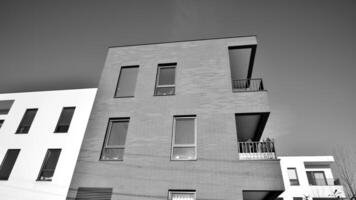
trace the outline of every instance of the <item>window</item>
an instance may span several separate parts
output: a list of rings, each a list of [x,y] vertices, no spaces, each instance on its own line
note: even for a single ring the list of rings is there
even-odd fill
[[[4,120],[0,120],[0,128],[1,128],[4,122]]]
[[[6,154],[2,163],[0,167],[0,180],[8,180],[9,177],[16,161],[19,153],[20,151],[20,149],[9,149]]]
[[[288,175],[290,183],[290,185],[294,186],[295,185],[299,185],[299,182],[297,174],[296,168],[288,168],[287,171],[288,171]]]
[[[196,136],[197,132],[196,127],[196,116],[178,116],[174,117],[174,125],[172,141],[171,159],[174,160],[195,160],[196,158]]]
[[[303,198],[301,197],[293,197],[293,200],[303,200]]]
[[[310,185],[328,185],[325,177],[324,171],[307,171],[307,175],[308,179]]]
[[[22,133],[28,133],[32,123],[35,117],[38,110],[39,109],[27,109],[24,115],[18,128],[16,132],[17,133],[21,134]]]
[[[75,110],[75,107],[64,107],[62,111],[58,122],[55,131],[57,133],[64,133],[68,132],[69,127]]]
[[[129,118],[120,118],[116,119],[109,119],[109,122],[103,147],[103,148],[101,156],[101,160],[117,160],[122,161],[123,159],[124,152],[125,148],[125,144],[127,133],[129,121]]]
[[[117,85],[117,88],[115,93],[115,97],[134,97],[136,85],[136,83],[138,71],[139,66],[128,66],[124,67],[121,67],[119,78]]]
[[[169,195],[168,199],[171,200],[195,200],[196,198],[196,191],[194,190],[171,190],[169,191]]]
[[[48,149],[43,162],[39,175],[37,179],[39,181],[52,181],[52,180],[55,170],[61,151],[61,149]]]
[[[0,115],[8,114],[9,111],[12,106],[12,105],[14,101],[15,100],[1,100],[0,103]]]
[[[176,67],[177,63],[169,63],[165,64],[159,64],[158,67],[156,82],[155,93],[156,96],[161,96],[174,95],[175,93],[175,75]]]
[[[112,194],[112,188],[104,188],[86,187],[79,187],[77,193],[75,200],[111,200]]]

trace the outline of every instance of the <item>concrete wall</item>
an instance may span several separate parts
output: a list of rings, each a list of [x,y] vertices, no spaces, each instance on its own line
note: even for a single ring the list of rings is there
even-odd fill
[[[239,161],[234,113],[263,112],[269,111],[266,91],[238,93],[232,93],[228,51],[228,46],[237,45],[256,44],[255,37],[236,38],[146,45],[126,47],[110,48],[100,82],[98,92],[82,147],[69,194],[69,198],[75,197],[77,187],[112,187],[114,192],[112,199],[167,199],[168,189],[195,189],[197,193],[197,199],[242,199],[242,190],[283,190],[283,186],[279,161]],[[197,161],[170,161],[173,115],[192,115],[197,115]],[[124,161],[99,161],[108,121],[112,117],[130,117]],[[158,63],[176,62],[176,96],[153,96]],[[120,71],[120,66],[139,65],[135,96],[134,98],[113,98]]]
[[[0,115],[0,119],[4,119],[4,123],[0,130],[0,161],[1,163],[8,149],[21,149],[11,174],[7,181],[0,181],[0,200],[61,200],[65,199],[67,194],[79,151],[96,93],[96,89],[80,89],[78,90],[69,90],[36,92],[20,93],[0,94],[0,100],[15,100],[8,115]],[[52,182],[42,181],[36,181],[48,148],[58,148],[62,149]],[[70,107],[75,106],[76,108],[70,126],[68,133],[54,133],[54,131],[63,107]],[[28,134],[15,134],[17,128],[27,108],[39,108]]]
[[[321,163],[324,164],[328,163],[331,164],[334,162],[334,158],[331,156],[289,156],[291,157],[285,156],[287,157],[279,157],[281,160],[281,166],[285,190],[280,196],[286,200],[291,200],[295,197],[302,197],[309,196],[310,200],[313,198],[332,198],[335,189],[339,190],[337,194],[344,198],[345,194],[342,185],[327,185],[323,186],[309,185],[308,179],[305,171],[324,171],[326,179],[334,179],[331,168],[312,168],[305,169],[305,162],[310,163],[314,163],[316,166]],[[300,185],[298,186],[291,186],[290,183],[287,171],[287,168],[296,168],[297,173]]]

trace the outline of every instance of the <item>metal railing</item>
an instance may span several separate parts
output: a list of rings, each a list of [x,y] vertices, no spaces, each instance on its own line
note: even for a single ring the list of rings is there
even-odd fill
[[[277,157],[275,151],[275,146],[273,141],[264,141],[260,142],[239,142],[239,159],[242,160],[264,160],[277,159]]]
[[[310,180],[309,181],[309,185],[316,186],[328,186],[341,185],[340,181],[338,180],[340,179],[326,178],[328,179],[320,178],[314,178]]]
[[[233,91],[242,91],[240,92],[247,91],[263,91],[264,89],[263,82],[261,78],[256,78],[258,79],[248,79],[232,80],[232,85]]]

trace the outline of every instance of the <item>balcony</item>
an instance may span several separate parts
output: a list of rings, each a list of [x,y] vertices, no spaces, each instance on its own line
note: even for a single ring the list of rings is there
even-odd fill
[[[246,79],[232,80],[232,84],[233,92],[251,92],[264,91],[264,89],[263,82],[261,78],[257,78],[259,79]]]
[[[273,160],[277,159],[277,157],[275,151],[275,146],[274,141],[265,141],[261,142],[239,142],[239,159],[242,160]]]

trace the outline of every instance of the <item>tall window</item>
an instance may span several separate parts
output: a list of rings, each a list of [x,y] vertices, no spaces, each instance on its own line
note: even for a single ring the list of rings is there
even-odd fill
[[[56,127],[55,132],[58,133],[64,133],[68,132],[69,127],[75,110],[75,107],[64,107],[62,111]]]
[[[165,64],[159,64],[158,67],[156,82],[155,93],[156,96],[161,96],[174,95],[175,93],[175,75],[176,67],[177,63],[169,63]]]
[[[115,160],[122,161],[124,156],[125,144],[127,133],[129,121],[129,118],[118,118],[114,119],[109,119],[109,122],[103,147],[103,148],[101,156],[101,160]]]
[[[288,168],[287,171],[288,171],[288,175],[290,183],[290,185],[294,186],[295,185],[299,185],[299,180],[297,175],[296,168]]]
[[[307,171],[306,174],[307,172],[308,181],[310,185],[327,185],[327,182],[324,171]]]
[[[8,180],[9,177],[16,161],[19,153],[20,151],[20,149],[9,149],[6,154],[1,164],[0,169],[0,180]]]
[[[52,181],[52,180],[55,170],[61,151],[61,149],[48,149],[43,163],[38,177],[37,180],[40,181]]]
[[[27,109],[25,113],[17,130],[16,133],[22,134],[27,133],[29,132],[31,125],[35,117],[38,110],[39,109]]]
[[[195,160],[197,156],[196,155],[196,148],[197,144],[196,139],[197,132],[196,123],[196,116],[177,116],[175,117],[174,118],[174,125],[172,142],[171,159],[174,160]]]
[[[169,193],[169,198],[167,199],[172,200],[195,200],[196,198],[196,191],[192,190],[185,190],[187,191],[181,190],[170,190]]]
[[[4,122],[4,120],[0,120],[0,128],[1,128]]]
[[[117,85],[117,88],[115,93],[115,97],[134,97],[136,85],[137,76],[138,72],[139,66],[128,66],[124,67],[121,67],[119,78]]]

